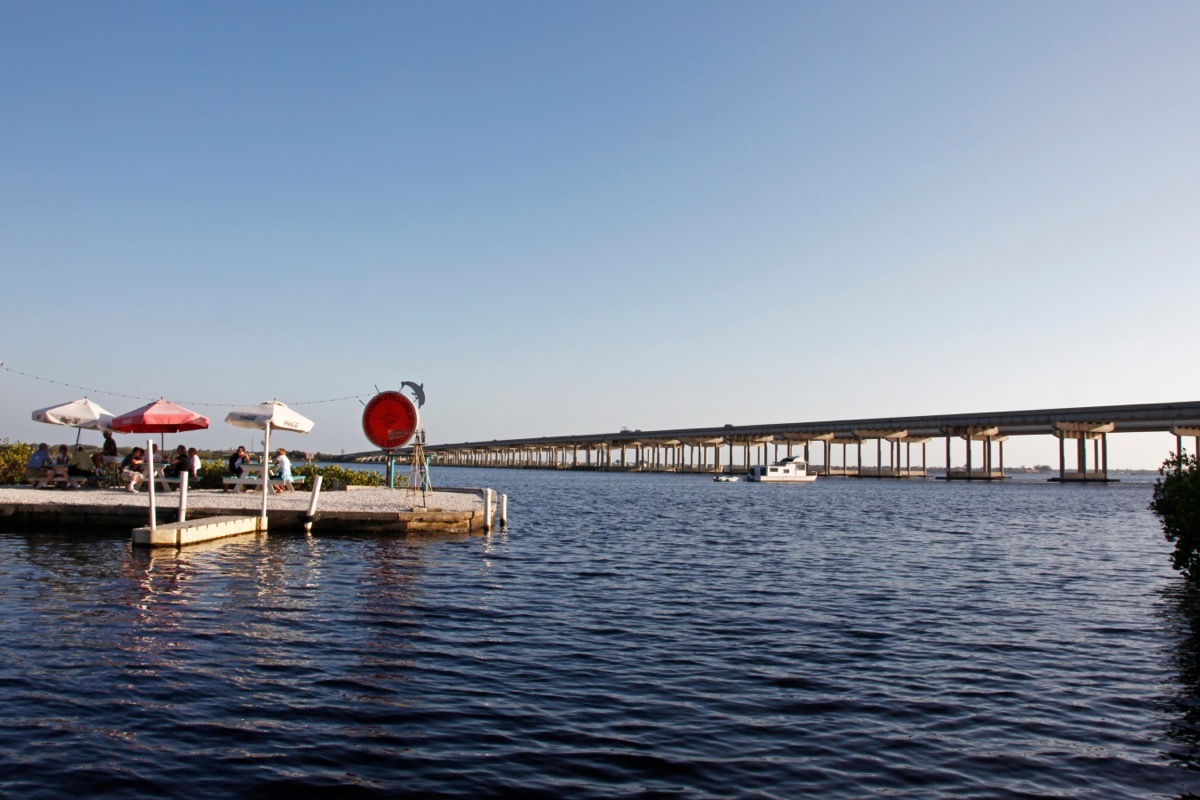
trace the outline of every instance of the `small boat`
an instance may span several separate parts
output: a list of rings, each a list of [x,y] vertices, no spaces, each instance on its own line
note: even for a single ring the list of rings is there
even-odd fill
[[[799,457],[788,457],[772,465],[758,465],[753,467],[747,477],[748,481],[759,482],[811,482],[816,480],[817,474],[808,472],[807,463]]]
[[[725,475],[719,475],[714,477],[714,482],[739,482],[739,476]]]

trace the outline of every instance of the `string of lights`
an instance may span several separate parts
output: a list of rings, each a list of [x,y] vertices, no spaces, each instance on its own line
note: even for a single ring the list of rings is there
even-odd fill
[[[26,378],[82,391],[89,395],[99,395],[151,402],[160,398],[109,391],[105,389],[85,386],[29,373],[8,367],[4,362],[0,362],[0,370]],[[364,403],[369,394],[364,393],[326,399],[297,402],[288,402],[290,406],[314,405],[354,400]],[[172,400],[180,404],[191,407],[238,407],[254,404],[247,402],[218,402],[187,400]]]

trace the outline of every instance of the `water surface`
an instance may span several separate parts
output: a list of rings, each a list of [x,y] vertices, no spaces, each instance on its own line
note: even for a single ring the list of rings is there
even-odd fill
[[[132,550],[125,536],[75,532],[0,535],[0,685],[3,689],[0,793],[23,797],[522,796],[569,797],[1182,797],[1197,791],[1200,614],[1170,565],[1145,482],[1065,487],[1030,478],[997,485],[824,479],[802,486],[715,483],[703,477],[444,469],[433,471],[438,485],[490,485],[510,495],[510,529],[484,537],[303,536],[247,537],[168,552]]]

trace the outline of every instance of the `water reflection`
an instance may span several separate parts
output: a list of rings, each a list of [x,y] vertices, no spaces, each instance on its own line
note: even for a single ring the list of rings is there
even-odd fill
[[[975,486],[820,483],[796,493],[663,477],[508,473],[506,491],[530,498],[512,530],[485,536],[404,537],[270,534],[165,550],[132,550],[126,536],[0,536],[0,670],[8,723],[0,774],[11,796],[44,794],[49,774],[63,794],[110,796],[281,796],[292,794],[515,796],[522,789],[540,796],[807,796],[837,798],[887,794],[928,797],[1167,797],[1200,784],[1200,601],[1172,577],[1141,490],[1055,491],[1040,485]]]

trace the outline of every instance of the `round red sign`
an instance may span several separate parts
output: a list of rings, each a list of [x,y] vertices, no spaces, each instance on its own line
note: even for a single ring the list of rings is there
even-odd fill
[[[419,426],[419,415],[417,407],[407,396],[395,391],[386,391],[378,394],[367,403],[363,413],[362,424],[365,435],[374,444],[382,449],[388,450],[402,447],[412,438]]]

